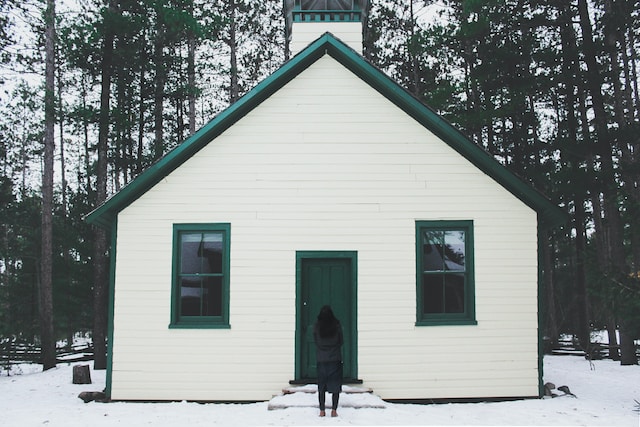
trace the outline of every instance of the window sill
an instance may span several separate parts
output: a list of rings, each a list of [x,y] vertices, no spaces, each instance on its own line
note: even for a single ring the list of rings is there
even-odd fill
[[[416,322],[414,326],[470,326],[476,325],[479,323],[475,320],[469,319],[434,319],[432,320],[421,320]]]
[[[168,326],[169,329],[229,329],[231,328],[229,324],[213,323],[173,323]]]

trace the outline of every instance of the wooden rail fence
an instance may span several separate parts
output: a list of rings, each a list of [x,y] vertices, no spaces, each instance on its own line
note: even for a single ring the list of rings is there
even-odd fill
[[[569,355],[586,357],[586,352],[575,342],[571,340],[560,340],[553,345],[545,341],[545,354],[560,355]],[[596,360],[609,358],[609,352],[611,348],[615,348],[619,349],[619,346],[609,346],[609,344],[603,343],[591,343],[590,355],[589,359]],[[640,359],[640,345],[636,345],[636,353]]]
[[[9,371],[11,366],[24,363],[32,363],[36,364],[41,363],[41,351],[40,346],[25,341],[5,339],[0,342],[0,370],[4,370]],[[56,349],[56,357],[57,363],[66,363],[82,361],[93,360],[93,347],[90,342],[74,344],[70,346],[61,346]]]

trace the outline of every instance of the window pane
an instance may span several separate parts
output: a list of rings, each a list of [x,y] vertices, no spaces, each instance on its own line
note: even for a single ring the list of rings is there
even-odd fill
[[[304,10],[323,10],[326,5],[325,4],[326,0],[301,0],[301,9]]]
[[[423,271],[444,271],[444,262],[442,249],[444,234],[442,231],[425,231],[423,234]]]
[[[202,264],[201,273],[222,273],[223,253],[223,237],[221,233],[207,233],[203,235],[202,248],[201,252],[199,254],[202,258]]]
[[[353,1],[351,0],[327,0],[327,5],[328,9],[333,10],[352,10],[353,8]]]
[[[222,233],[181,233],[181,273],[186,274],[209,273],[222,273],[222,255],[223,237]]]
[[[189,277],[181,279],[181,316],[222,316],[222,277]]]
[[[203,279],[203,292],[202,315],[207,316],[222,316],[222,277],[208,277]]]
[[[353,10],[353,0],[301,0],[300,6],[302,10]]]
[[[445,282],[444,286],[445,292],[445,313],[464,313],[464,286],[465,282],[464,278],[464,274],[447,274],[444,278]]]
[[[181,281],[180,295],[181,313],[182,316],[199,316],[201,311],[201,300],[202,292],[200,279],[195,277],[191,277],[187,278],[182,278]]]
[[[423,288],[422,292],[423,300],[423,310],[425,314],[444,313],[443,275],[439,274],[423,274]]]
[[[446,270],[463,271],[465,270],[465,232],[461,230],[449,231],[444,232],[444,242],[445,264]]]

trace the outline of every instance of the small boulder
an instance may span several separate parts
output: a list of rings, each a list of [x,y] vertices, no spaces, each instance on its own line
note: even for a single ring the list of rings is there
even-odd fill
[[[104,403],[108,401],[108,400],[105,393],[103,392],[82,392],[77,396],[81,399],[86,403],[93,401]]]
[[[552,382],[548,382],[544,384],[544,388],[545,396],[554,397],[558,396],[552,391],[556,388],[555,384],[551,383]]]

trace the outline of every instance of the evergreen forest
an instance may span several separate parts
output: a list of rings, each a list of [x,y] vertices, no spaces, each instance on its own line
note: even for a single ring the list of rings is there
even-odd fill
[[[95,369],[105,369],[109,270],[109,235],[83,221],[86,215],[288,60],[282,0],[0,0],[0,343],[23,342],[36,344],[42,349],[38,360],[46,370],[56,365],[56,344],[82,332],[93,338]],[[567,212],[567,224],[543,232],[540,245],[542,277],[541,302],[544,342],[552,346],[564,335],[570,335],[587,354],[592,354],[592,330],[609,331],[609,356],[626,364],[638,363],[634,340],[640,339],[640,63],[640,0],[373,0],[364,33],[364,57],[461,130],[468,138]]]

